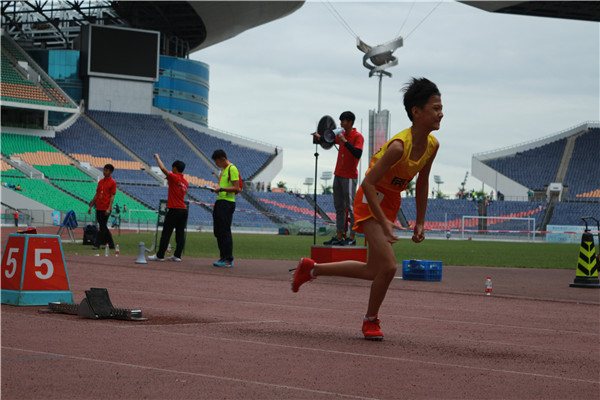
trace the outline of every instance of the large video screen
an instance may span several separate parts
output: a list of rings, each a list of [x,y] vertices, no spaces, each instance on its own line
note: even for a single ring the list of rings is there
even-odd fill
[[[160,32],[123,28],[119,28],[95,25],[88,25],[82,32],[82,52],[86,55],[87,66],[86,70],[88,75],[92,76],[109,77],[150,81],[158,81],[159,59]]]

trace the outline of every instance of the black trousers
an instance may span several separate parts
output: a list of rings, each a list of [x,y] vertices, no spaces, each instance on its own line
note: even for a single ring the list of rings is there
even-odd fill
[[[98,222],[99,226],[99,231],[97,235],[95,241],[94,246],[98,247],[107,243],[110,249],[114,249],[115,245],[111,234],[107,226],[108,221],[110,216],[105,214],[105,210],[96,210],[96,218]]]
[[[156,254],[158,258],[164,258],[165,253],[167,250],[168,246],[173,230],[175,230],[176,249],[173,255],[176,257],[180,258],[184,248],[185,242],[185,228],[187,223],[188,213],[188,209],[168,209],[165,218],[158,251]]]
[[[220,259],[228,261],[233,261],[233,243],[231,229],[232,220],[236,205],[235,202],[231,202],[226,200],[217,200],[214,207],[213,214],[213,228],[214,236],[216,237],[220,253]]]

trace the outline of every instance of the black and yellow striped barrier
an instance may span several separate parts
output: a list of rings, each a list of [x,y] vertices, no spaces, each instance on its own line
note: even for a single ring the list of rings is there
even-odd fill
[[[600,281],[598,276],[599,262],[596,255],[594,244],[594,237],[587,228],[587,223],[586,218],[591,218],[591,217],[582,218],[586,223],[586,231],[583,233],[581,243],[575,280],[569,285],[573,287],[600,288]],[[592,218],[597,222],[599,221],[594,218]]]

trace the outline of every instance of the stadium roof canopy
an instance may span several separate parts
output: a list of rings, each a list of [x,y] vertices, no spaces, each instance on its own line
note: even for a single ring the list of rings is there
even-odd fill
[[[190,53],[202,49],[235,36],[247,30],[288,15],[300,8],[305,1],[157,1],[113,1],[112,5],[119,15],[127,20],[136,27],[160,31],[187,41],[190,46]]]
[[[184,57],[193,52],[233,37],[247,30],[291,14],[303,5],[304,0],[296,1],[87,1],[60,0],[56,1],[3,1],[1,6],[2,28],[24,48],[53,48],[72,49],[76,48],[81,26],[88,24],[114,25],[142,29],[160,31],[163,41],[161,48],[161,54]]]
[[[600,22],[600,2],[596,1],[460,1],[462,3],[491,12],[556,18],[595,21]]]

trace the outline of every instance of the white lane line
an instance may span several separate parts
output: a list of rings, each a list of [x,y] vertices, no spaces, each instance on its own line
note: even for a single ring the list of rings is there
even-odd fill
[[[560,329],[542,328],[533,327],[480,322],[470,321],[464,321],[449,319],[442,319],[434,317],[426,317],[406,316],[399,314],[385,314],[389,317],[397,317],[402,319],[430,321],[460,324],[489,327],[499,327],[503,328],[523,330],[539,332],[546,332],[561,333],[599,337],[599,332],[586,332]],[[270,303],[256,301],[222,298],[209,297],[190,295],[167,294],[158,292],[147,292],[126,290],[127,293],[137,293],[146,295],[150,294],[171,297],[178,297],[188,299],[206,300],[210,301],[229,302],[240,304],[256,305],[283,308],[304,309],[308,310],[329,311],[337,313],[349,313],[356,314],[358,312],[331,308],[316,307],[301,305]]]
[[[250,320],[228,321],[214,322],[208,321],[173,323],[161,323],[153,324],[150,318],[149,323],[142,325],[117,325],[110,321],[96,321],[97,325],[122,329],[147,329],[159,332],[166,332],[177,333],[158,329],[166,327],[210,326],[221,325],[247,325],[278,324],[299,325],[304,327],[309,326],[323,328],[331,328],[331,325],[303,322],[299,322],[280,320]],[[422,338],[436,339],[439,343],[439,339],[449,340],[466,343],[502,345],[510,348],[522,348],[549,353],[563,352],[587,354],[596,354],[600,356],[600,350],[592,351],[590,349],[576,350],[569,348],[563,348],[549,347],[545,344],[541,345],[530,345],[517,343],[478,339],[471,339],[460,337],[450,337],[443,335],[425,335],[421,333],[417,337]],[[417,334],[398,332],[398,335],[409,338],[417,336]],[[45,318],[44,314],[40,315],[23,314],[22,316],[32,318]],[[79,319],[64,320],[63,322],[75,324],[79,323]],[[157,308],[150,308],[154,310],[167,311],[167,309]],[[20,315],[19,313],[11,313]]]
[[[153,371],[163,372],[204,378],[221,380],[238,383],[259,385],[273,388],[291,390],[317,394],[356,399],[371,400],[377,400],[377,398],[366,397],[346,394],[342,393],[325,391],[292,386],[275,384],[264,382],[229,377],[216,375],[192,372],[134,364],[96,359],[92,358],[75,356],[67,354],[62,354],[10,347],[6,346],[2,346],[3,349],[39,354],[48,356],[52,356],[68,358],[76,360],[105,364],[124,367],[135,368]]]
[[[306,351],[310,351],[330,354],[378,359],[413,363],[463,369],[500,373],[561,380],[575,382],[588,383],[600,385],[600,381],[565,377],[561,376],[526,372],[511,370],[480,367],[458,364],[419,360],[401,357],[385,356],[344,351],[323,349],[319,348],[298,346],[243,339],[217,337],[205,335],[199,335],[195,333],[174,332],[163,328],[171,325],[154,325],[146,328],[153,332],[175,336],[185,336],[200,339],[241,343]],[[117,326],[120,328],[130,328],[126,326]]]
[[[512,370],[489,368],[457,364],[412,359],[408,358],[359,353],[335,350],[330,350],[318,348],[271,343],[252,340],[209,336],[190,333],[175,332],[159,329],[152,329],[153,331],[173,335],[187,336],[197,338],[232,342],[283,348],[296,350],[317,352],[329,354],[378,359],[413,363],[446,367],[458,368],[481,371],[544,378],[600,385],[600,381],[565,377],[553,375],[525,372]]]

